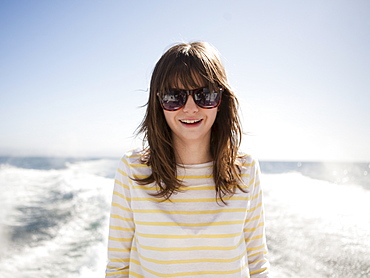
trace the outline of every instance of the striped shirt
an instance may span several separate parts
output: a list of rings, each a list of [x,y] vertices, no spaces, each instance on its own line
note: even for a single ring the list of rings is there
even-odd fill
[[[195,165],[186,165],[178,168],[177,178],[184,182],[180,192],[174,193],[168,201],[149,195],[158,191],[154,184],[142,186],[133,181],[130,177],[143,178],[151,174],[151,168],[140,162],[141,151],[136,150],[126,154],[120,161],[115,180],[110,219],[108,250],[108,264],[106,270],[106,277],[220,277],[224,278],[249,277],[268,277],[268,262],[266,258],[267,250],[265,236],[262,192],[260,187],[258,162],[246,155],[242,160],[241,175],[247,194],[239,190],[233,196],[224,198],[227,205],[216,199],[215,185],[213,179],[213,162]]]

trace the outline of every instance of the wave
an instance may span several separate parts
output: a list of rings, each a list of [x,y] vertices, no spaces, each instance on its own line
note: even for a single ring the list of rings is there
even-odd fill
[[[82,161],[74,163],[68,162],[64,169],[54,170],[27,169],[4,165],[0,169],[0,182],[2,193],[0,199],[2,205],[1,234],[1,249],[0,266],[3,277],[92,277],[104,271],[106,250],[105,244],[108,225],[107,220],[113,184],[112,173],[117,163],[111,160],[95,160],[93,161]],[[13,270],[15,265],[18,271]]]
[[[368,215],[370,208],[370,191],[359,185],[351,184],[336,184],[331,182],[309,178],[299,173],[291,173],[287,174],[269,174],[263,176],[264,191],[266,214],[267,237],[272,268],[275,277],[370,277],[370,263],[368,259],[368,250],[370,250],[370,223]]]

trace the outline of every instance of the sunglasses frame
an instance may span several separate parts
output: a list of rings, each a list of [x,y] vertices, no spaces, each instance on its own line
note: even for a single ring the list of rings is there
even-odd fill
[[[186,98],[184,104],[181,106],[175,109],[169,109],[164,107],[162,97],[161,99],[161,95],[164,95],[157,92],[158,99],[159,97],[159,102],[162,108],[163,109],[167,111],[176,111],[180,109],[185,106],[188,100],[188,96],[191,95],[196,105],[203,109],[212,109],[217,107],[221,104],[222,98],[222,94],[225,88],[219,87],[217,92],[216,90],[211,91],[208,87],[201,87],[196,89],[190,90],[170,89],[172,90],[181,91],[179,92],[184,93],[186,94]],[[194,93],[200,90],[206,89],[204,88],[206,88],[210,91],[208,92],[211,93],[215,92],[218,94],[220,94],[220,98],[216,106],[208,107],[203,107],[197,103],[197,101],[194,97]]]

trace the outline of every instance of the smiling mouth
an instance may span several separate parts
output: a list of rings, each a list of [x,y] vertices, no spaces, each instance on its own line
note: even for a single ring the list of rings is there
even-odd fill
[[[201,119],[199,120],[180,120],[181,123],[188,124],[196,124],[201,122],[203,120]]]

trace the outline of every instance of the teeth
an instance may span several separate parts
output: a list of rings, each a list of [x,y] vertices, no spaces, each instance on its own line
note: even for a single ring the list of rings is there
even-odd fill
[[[180,121],[184,123],[191,124],[196,123],[202,121],[200,120],[182,120]]]

